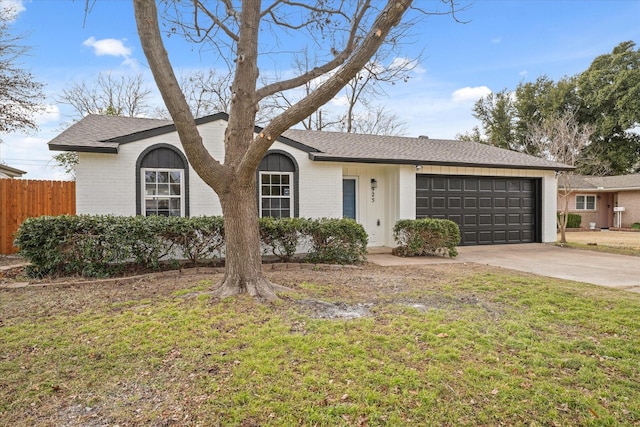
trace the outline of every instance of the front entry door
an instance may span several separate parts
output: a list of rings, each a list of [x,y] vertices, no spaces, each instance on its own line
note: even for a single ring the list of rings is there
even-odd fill
[[[343,218],[348,218],[356,220],[356,179],[352,178],[344,178],[343,181]]]

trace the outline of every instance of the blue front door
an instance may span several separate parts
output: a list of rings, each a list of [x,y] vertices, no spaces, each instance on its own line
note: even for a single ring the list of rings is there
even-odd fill
[[[343,179],[343,218],[347,218],[356,219],[356,179]]]

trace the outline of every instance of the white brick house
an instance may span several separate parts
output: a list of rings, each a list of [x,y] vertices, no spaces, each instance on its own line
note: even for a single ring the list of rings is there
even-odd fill
[[[262,216],[353,217],[366,228],[371,246],[394,246],[392,230],[396,220],[426,217],[449,218],[461,225],[462,245],[536,242],[556,241],[556,186],[555,171],[571,169],[567,166],[535,157],[478,143],[417,138],[378,136],[296,130],[289,130],[275,142],[261,163],[256,201]],[[196,216],[222,214],[217,195],[198,176],[188,163],[172,122],[164,120],[88,115],[48,143],[50,150],[78,152],[79,160],[76,170],[77,214],[146,215],[154,214]],[[223,159],[223,139],[227,116],[221,113],[196,120],[199,130],[210,153],[217,159]]]

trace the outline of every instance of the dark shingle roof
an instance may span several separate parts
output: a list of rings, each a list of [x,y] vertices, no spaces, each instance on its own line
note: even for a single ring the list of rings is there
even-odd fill
[[[313,160],[324,161],[340,161],[372,163],[385,163],[427,165],[446,165],[457,166],[536,169],[561,170],[574,169],[568,166],[533,156],[480,143],[451,140],[389,136],[354,134],[337,132],[311,131],[290,129],[283,134],[287,137],[317,149],[321,152],[310,155]]]
[[[135,134],[173,124],[171,120],[165,120],[98,115],[87,115],[49,142],[49,150],[68,151],[105,152],[116,153],[120,143],[110,140],[121,136]]]
[[[336,132],[312,131],[290,129],[278,140],[283,143],[308,152],[311,159],[317,161],[353,162],[388,164],[438,165],[479,167],[556,170],[572,170],[572,167],[533,156],[478,143],[451,140],[355,134]],[[111,116],[89,115],[69,128],[48,143],[51,150],[101,152],[117,153],[119,145],[155,135],[176,131],[170,120],[162,120]],[[196,120],[200,123],[228,118],[225,114],[221,113]]]
[[[627,175],[610,176],[604,177],[590,176],[574,175],[570,177],[570,184],[572,189],[577,190],[640,190],[640,174],[629,174]]]

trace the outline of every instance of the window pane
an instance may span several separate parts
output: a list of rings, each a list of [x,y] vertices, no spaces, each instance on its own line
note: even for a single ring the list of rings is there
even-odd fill
[[[280,208],[280,199],[275,198],[271,200],[271,208]]]
[[[587,209],[592,210],[596,209],[595,208],[595,196],[588,196],[587,199]]]
[[[157,172],[157,182],[162,183],[167,183],[169,180],[169,172]]]
[[[158,199],[157,201],[158,205],[158,209],[168,209],[169,207],[169,199],[165,199],[167,198],[163,199]]]
[[[268,174],[262,174],[262,183],[265,184],[269,184],[271,183],[270,178],[271,176]]]
[[[262,201],[262,207],[265,208],[270,208],[271,206],[271,199],[267,198],[263,198]]]
[[[271,175],[271,183],[274,184],[280,184],[280,180],[281,176],[279,175]]]
[[[149,199],[145,200],[145,207],[148,211],[149,210],[157,209],[157,200],[155,199]]]
[[[270,215],[270,210],[268,209],[263,209],[261,215],[263,217],[269,217]]]
[[[271,195],[275,195],[277,196],[281,195],[281,187],[277,186],[273,186],[271,189],[272,192]]]
[[[181,185],[179,184],[170,184],[170,194],[173,195],[180,195]]]
[[[145,187],[145,194],[148,195],[153,195],[157,194],[156,191],[156,185],[154,184],[146,184]]]
[[[585,209],[584,196],[576,196],[576,209],[583,210]]]
[[[167,210],[158,210],[157,215],[160,216],[169,216],[169,211]]]
[[[170,172],[170,182],[173,183],[180,183],[181,181],[181,172]]]
[[[281,217],[290,217],[290,210],[282,210],[281,213]]]
[[[289,184],[289,177],[290,179],[289,175],[283,175],[281,176],[282,184]]]
[[[178,198],[171,198],[169,202],[170,208],[176,210],[174,209],[178,209],[179,210],[181,206],[181,200]]]
[[[156,172],[152,171],[145,171],[145,182],[156,182]]]
[[[263,185],[261,190],[261,194],[264,196],[266,196],[270,195],[270,187],[265,185]]]
[[[281,199],[281,207],[284,208],[290,208],[290,199],[286,198],[282,198],[284,199]]]
[[[169,184],[158,184],[158,194],[161,195],[169,195]]]

